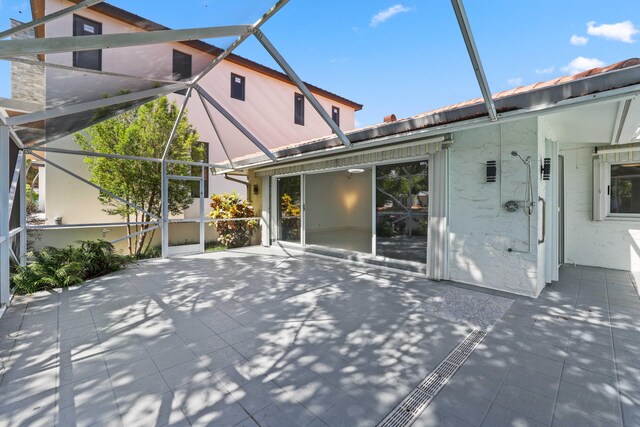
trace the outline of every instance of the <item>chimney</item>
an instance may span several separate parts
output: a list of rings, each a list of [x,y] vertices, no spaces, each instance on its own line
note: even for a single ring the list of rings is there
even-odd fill
[[[397,121],[396,115],[395,114],[391,114],[384,117],[384,123],[389,123]]]

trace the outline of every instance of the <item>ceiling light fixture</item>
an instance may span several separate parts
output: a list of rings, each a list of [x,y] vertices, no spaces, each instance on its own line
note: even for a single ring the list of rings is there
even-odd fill
[[[357,168],[350,168],[352,169],[348,169],[348,172],[352,174],[356,174],[365,172],[365,169]]]

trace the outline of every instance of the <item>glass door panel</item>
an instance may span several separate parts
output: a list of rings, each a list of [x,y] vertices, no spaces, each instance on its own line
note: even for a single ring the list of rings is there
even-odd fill
[[[428,162],[426,161],[377,166],[376,171],[376,254],[384,257],[417,262],[426,263],[429,198],[428,173]]]
[[[277,178],[278,229],[278,240],[301,243],[301,176]]]

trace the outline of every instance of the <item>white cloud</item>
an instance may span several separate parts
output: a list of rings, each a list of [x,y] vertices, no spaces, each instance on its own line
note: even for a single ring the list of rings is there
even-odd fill
[[[590,69],[604,66],[606,64],[604,62],[596,58],[586,58],[581,56],[574,59],[566,66],[561,69],[571,75],[579,73]]]
[[[555,67],[553,66],[545,68],[539,68],[535,70],[536,74],[550,74],[554,72],[555,71]]]
[[[357,119],[354,119],[354,126],[357,130],[357,128],[361,128],[362,127],[362,123]]]
[[[379,24],[383,23],[397,14],[402,13],[410,12],[412,9],[401,4],[397,4],[388,8],[379,12],[371,18],[370,26],[376,28]]]
[[[573,45],[579,46],[586,45],[589,39],[590,38],[580,36],[573,34],[570,39],[570,43]]]
[[[512,78],[507,81],[508,85],[512,87],[517,87],[522,85],[523,79],[520,77],[516,77],[518,78]]]
[[[593,21],[587,23],[587,33],[592,36],[603,37],[607,39],[629,43],[633,43],[636,41],[632,38],[635,34],[640,33],[639,29],[635,28],[634,24],[630,21],[625,21],[613,24],[604,24],[598,25]]]

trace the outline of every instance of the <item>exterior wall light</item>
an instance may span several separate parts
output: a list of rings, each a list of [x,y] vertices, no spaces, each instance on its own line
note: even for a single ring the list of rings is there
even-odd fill
[[[495,160],[491,160],[486,162],[486,182],[488,183],[492,183],[496,182],[497,172],[497,164]]]

